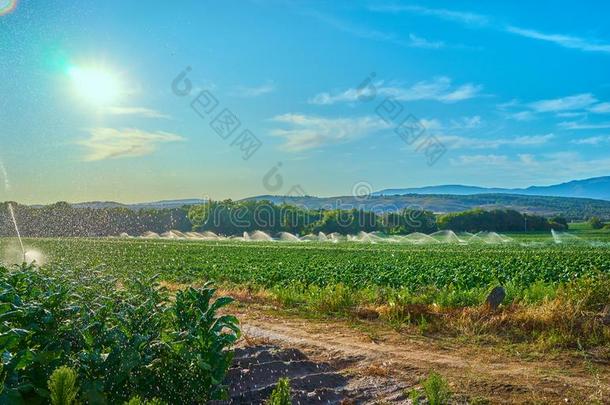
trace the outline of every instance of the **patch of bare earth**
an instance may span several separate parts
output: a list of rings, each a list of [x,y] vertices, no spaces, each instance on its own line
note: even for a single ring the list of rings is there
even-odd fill
[[[240,319],[244,336],[237,351],[233,368],[229,372],[227,383],[231,385],[231,403],[263,403],[280,377],[288,377],[291,381],[295,403],[328,403],[345,404],[410,403],[408,395],[433,369],[447,378],[454,393],[453,403],[610,403],[610,365],[602,363],[591,364],[577,359],[572,355],[554,355],[552,359],[524,359],[493,346],[486,347],[479,344],[458,342],[454,339],[428,337],[399,333],[380,324],[370,323],[373,334],[346,321],[301,319],[290,316],[283,316],[259,304],[251,303],[231,309]]]

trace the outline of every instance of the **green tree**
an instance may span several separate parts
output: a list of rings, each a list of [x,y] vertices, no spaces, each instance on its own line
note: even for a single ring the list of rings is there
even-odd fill
[[[594,216],[589,219],[588,223],[591,227],[593,229],[602,229],[604,226],[604,224],[598,217]]]

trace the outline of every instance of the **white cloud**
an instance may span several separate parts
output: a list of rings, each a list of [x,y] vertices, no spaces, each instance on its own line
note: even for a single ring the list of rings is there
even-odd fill
[[[410,34],[409,39],[408,46],[416,48],[433,49],[439,49],[444,47],[447,45],[442,41],[433,41],[417,36],[414,34]]]
[[[568,35],[556,34],[546,34],[539,31],[511,26],[506,27],[507,32],[521,36],[553,43],[566,48],[577,49],[584,51],[610,53],[610,44],[602,43],[598,41],[592,41],[577,37]]]
[[[555,114],[556,117],[563,118],[573,118],[586,116],[586,114],[588,113],[579,111],[580,112],[559,112]]]
[[[605,103],[600,103],[593,106],[588,110],[595,113],[605,114],[603,113],[610,113],[610,102],[603,102]]]
[[[181,136],[161,131],[155,132],[149,132],[137,129],[94,128],[90,130],[90,138],[77,142],[88,150],[84,159],[87,161],[96,161],[108,159],[143,156],[153,153],[161,143],[182,141],[185,139]]]
[[[483,15],[470,12],[458,11],[443,9],[430,8],[416,5],[397,5],[378,5],[370,7],[371,11],[397,13],[406,12],[416,14],[430,16],[450,21],[458,22],[469,25],[485,25],[489,23],[489,18]]]
[[[591,93],[582,93],[574,95],[552,99],[547,99],[535,101],[524,105],[517,100],[512,100],[509,102],[496,105],[497,109],[508,119],[514,119],[520,121],[528,121],[536,118],[537,114],[548,113],[554,113],[555,116],[561,118],[567,118],[586,117],[589,112],[600,114],[610,113],[610,103],[606,102],[601,102]],[[511,109],[518,109],[529,108],[521,111],[511,112]]]
[[[536,179],[549,178],[547,179],[591,177],[606,175],[610,169],[610,158],[593,159],[589,158],[583,158],[578,152],[558,152],[536,156],[528,154],[511,157],[504,155],[463,155],[449,160],[451,165],[467,168],[478,174],[484,167],[500,176],[506,173],[515,173]]]
[[[536,163],[535,156],[531,154],[519,154],[517,155],[521,163],[528,165],[532,165]]]
[[[440,120],[435,118],[429,119],[424,118],[419,120],[419,121],[428,131],[437,132],[445,130],[469,130],[473,129],[478,128],[483,124],[481,117],[477,115],[478,116],[466,116],[451,120],[447,125],[443,124]]]
[[[553,99],[542,100],[530,103],[528,106],[537,112],[555,112],[562,111],[579,110],[587,108],[599,101],[590,93],[583,93],[576,95]]]
[[[522,111],[514,113],[508,115],[508,117],[514,119],[518,121],[529,121],[535,118],[535,114],[531,111]]]
[[[490,27],[490,18],[484,15],[470,12],[431,8],[417,5],[390,4],[388,5],[373,5],[368,9],[379,12],[398,13],[408,12],[409,13],[434,17],[450,21],[455,21],[473,27]],[[589,52],[595,52],[610,53],[610,44],[594,39],[587,39],[575,36],[562,34],[550,34],[541,32],[536,30],[523,28],[509,25],[499,30],[523,37],[548,42],[566,48],[579,50]]]
[[[418,120],[420,121],[418,122],[423,125],[426,129],[427,130],[431,131],[435,131],[442,130],[444,127],[442,123],[437,119],[424,119],[426,118]]]
[[[145,117],[150,118],[163,118],[167,119],[171,118],[170,116],[162,113],[153,109],[142,107],[120,107],[117,106],[113,107],[108,107],[104,109],[105,113],[113,115],[133,115]]]
[[[360,38],[378,41],[397,43],[397,39],[395,35],[364,27],[358,26],[332,16],[318,12],[310,11],[306,13],[306,14],[338,30]]]
[[[547,143],[554,138],[554,134],[547,134],[543,135],[523,136],[512,138],[482,139],[450,135],[443,135],[437,136],[438,139],[452,149],[496,149],[500,147],[506,147],[510,146],[515,147],[530,146],[539,146]]]
[[[276,87],[271,81],[266,83],[259,86],[250,87],[242,86],[236,86],[231,93],[232,96],[250,98],[261,96],[275,91]]]
[[[347,142],[351,140],[369,135],[380,130],[389,128],[388,124],[376,117],[340,118],[325,118],[314,116],[295,114],[285,114],[272,118],[273,121],[286,124],[291,128],[287,129],[275,129],[271,131],[272,135],[284,138],[285,142],[283,148],[289,151],[301,151],[320,147],[329,144],[333,144]]]
[[[562,122],[558,124],[559,127],[570,130],[579,130],[600,129],[606,129],[610,128],[610,123],[604,123],[592,124],[580,122],[570,121],[568,122]]]
[[[453,86],[449,77],[438,77],[430,81],[421,81],[416,83],[412,86],[407,88],[396,86],[386,85],[381,81],[376,82],[371,86],[363,90],[354,88],[333,94],[326,92],[318,94],[309,101],[313,104],[325,105],[334,104],[340,102],[355,102],[365,95],[370,95],[372,90],[378,96],[387,97],[391,97],[399,101],[433,100],[445,103],[450,103],[465,100],[479,96],[482,86],[469,83],[458,86]]]
[[[610,142],[610,136],[593,136],[595,137],[590,137],[574,140],[571,141],[571,143],[579,145],[597,145],[601,143],[603,143]]]
[[[477,115],[478,116],[463,117],[457,120],[452,120],[450,127],[452,129],[474,129],[479,127],[482,125],[482,121],[481,117]]]
[[[508,161],[508,157],[505,155],[485,154],[487,155],[462,155],[456,158],[450,159],[450,163],[455,166],[466,166],[475,165],[492,166],[505,165]]]
[[[401,36],[391,32],[382,31],[362,25],[356,24],[346,20],[340,19],[336,17],[315,11],[307,11],[305,14],[337,30],[359,38],[388,43],[402,47],[432,49],[439,49],[447,47],[466,49],[478,49],[462,45],[452,45],[439,40],[433,41],[411,33],[407,41]]]

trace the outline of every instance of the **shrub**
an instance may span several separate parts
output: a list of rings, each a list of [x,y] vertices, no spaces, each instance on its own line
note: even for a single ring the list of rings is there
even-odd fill
[[[588,223],[591,227],[593,229],[601,229],[604,227],[604,223],[597,217],[594,216],[589,219]]]

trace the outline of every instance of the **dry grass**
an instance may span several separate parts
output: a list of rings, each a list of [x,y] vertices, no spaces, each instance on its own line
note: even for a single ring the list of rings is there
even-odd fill
[[[479,339],[483,341],[499,339],[508,343],[521,343],[534,344],[535,349],[567,348],[593,350],[598,358],[610,361],[610,323],[605,312],[610,299],[610,276],[601,274],[596,277],[581,279],[558,287],[553,297],[530,303],[516,300],[493,311],[484,304],[467,306],[441,306],[434,303],[415,303],[418,297],[401,300],[393,299],[362,290],[353,290],[341,285],[302,289],[288,288],[267,290],[262,288],[248,286],[220,285],[218,294],[233,296],[239,303],[269,305],[278,308],[295,309],[304,313],[334,317],[359,319],[368,322],[383,322],[400,331],[404,329],[425,335],[436,334]],[[173,292],[187,288],[185,284],[162,282],[162,286]]]
[[[362,374],[367,376],[378,377],[388,377],[392,375],[391,369],[387,365],[373,364],[368,366],[362,370]]]

